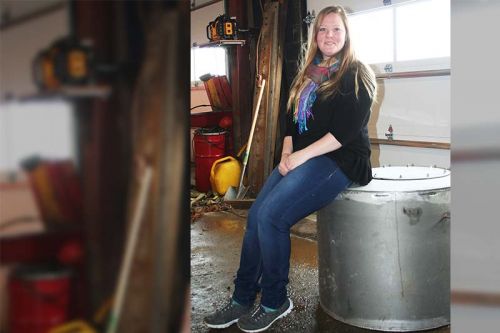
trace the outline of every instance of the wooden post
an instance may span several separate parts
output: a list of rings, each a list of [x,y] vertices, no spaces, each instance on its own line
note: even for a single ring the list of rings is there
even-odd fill
[[[248,139],[252,117],[252,101],[251,96],[253,96],[253,79],[250,75],[252,65],[249,60],[250,52],[250,44],[248,39],[244,46],[232,46],[228,47],[228,54],[230,74],[229,76],[232,91],[233,111],[233,128],[234,150],[238,151],[240,147],[244,145]],[[241,0],[232,0],[226,2],[229,16],[235,16],[240,27],[248,28],[248,20],[246,4],[248,2]]]
[[[188,199],[189,169],[188,164],[189,140],[188,136],[189,94],[189,57],[186,53],[189,48],[189,38],[183,24],[189,13],[188,2],[177,2],[177,6],[169,7],[160,2],[152,2],[147,10],[145,23],[146,41],[144,58],[134,93],[132,112],[136,121],[134,128],[135,135],[134,156],[140,160],[145,159],[154,169],[152,188],[136,252],[131,269],[131,273],[123,310],[118,326],[118,332],[178,332],[181,324],[180,319],[185,306],[185,298],[189,275],[189,205]],[[133,195],[137,190],[137,184],[131,184],[131,206]],[[134,167],[140,169],[140,163]]]
[[[269,83],[264,93],[264,97],[261,108],[255,131],[254,142],[250,154],[248,180],[251,194],[255,196],[260,190],[267,177],[272,170],[273,165],[279,109],[279,104],[281,85],[282,53],[282,48],[283,31],[285,27],[284,15],[279,13],[287,6],[278,2],[267,1],[264,6],[264,12],[258,51],[257,74],[268,80]],[[254,103],[255,105],[257,96],[254,94]]]
[[[78,144],[83,185],[84,219],[84,229],[86,249],[86,268],[88,289],[86,293],[88,299],[86,313],[90,316],[97,307],[109,296],[114,284],[115,273],[119,265],[121,246],[123,242],[123,223],[125,219],[124,202],[126,202],[129,165],[128,154],[128,108],[123,109],[120,101],[115,98],[117,90],[113,86],[114,94],[108,99],[94,99],[74,102],[78,121]],[[113,59],[115,8],[114,2],[102,1],[72,1],[71,6],[72,31],[78,39],[92,39],[95,58],[101,63],[112,63]]]
[[[283,2],[279,7],[274,19],[278,23],[273,26],[273,43],[271,63],[271,69],[270,76],[274,78],[274,84],[270,88],[270,94],[268,110],[270,110],[267,126],[267,136],[265,152],[264,181],[270,174],[274,167],[275,153],[281,154],[281,151],[276,152],[275,150],[278,131],[281,95],[283,54],[285,34],[287,9],[287,2]]]

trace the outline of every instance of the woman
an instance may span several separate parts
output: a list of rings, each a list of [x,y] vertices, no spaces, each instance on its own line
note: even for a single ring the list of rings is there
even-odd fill
[[[287,106],[288,118],[280,163],[269,176],[249,212],[246,231],[243,242],[239,269],[235,281],[235,289],[232,299],[224,308],[205,318],[205,323],[212,328],[223,328],[237,322],[240,329],[246,332],[260,332],[270,327],[274,321],[287,315],[293,308],[292,300],[287,297],[286,286],[288,282],[290,251],[290,228],[300,220],[331,202],[341,192],[353,182],[364,185],[371,181],[370,146],[367,128],[372,102],[376,93],[376,83],[374,74],[370,69],[355,58],[351,43],[346,13],[341,6],[323,8],[316,18],[303,65],[292,85]],[[258,291],[262,291],[260,305],[251,310]]]

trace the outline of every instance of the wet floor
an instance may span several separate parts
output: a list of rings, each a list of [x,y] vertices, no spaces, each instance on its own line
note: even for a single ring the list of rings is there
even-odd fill
[[[246,214],[246,210],[236,210],[229,212],[206,213],[202,218],[191,224],[191,269],[192,317],[191,332],[241,332],[235,325],[223,330],[211,330],[203,324],[203,316],[226,304],[233,292],[233,279],[238,268],[241,243],[243,238]],[[286,317],[275,322],[268,332],[289,332],[293,333],[324,332],[355,333],[375,332],[342,323],[332,318],[321,309],[319,302],[317,257],[317,244],[315,240],[315,230],[307,220],[294,227],[292,235],[292,249],[288,290],[294,305],[293,311]],[[438,329],[425,331],[435,333],[450,333],[449,326]],[[299,234],[304,237],[298,237],[294,234]]]

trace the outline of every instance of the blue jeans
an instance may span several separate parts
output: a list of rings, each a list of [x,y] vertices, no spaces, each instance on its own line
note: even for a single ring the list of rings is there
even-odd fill
[[[311,159],[290,172],[284,178],[276,167],[269,176],[251,208],[248,215],[246,230],[243,241],[239,268],[235,281],[235,290],[232,298],[242,305],[249,305],[254,303],[258,291],[262,290],[261,305],[272,308],[279,308],[286,300],[289,269],[290,251],[290,228],[300,220],[330,203],[341,192],[352,183],[344,174],[333,160],[323,155]]]

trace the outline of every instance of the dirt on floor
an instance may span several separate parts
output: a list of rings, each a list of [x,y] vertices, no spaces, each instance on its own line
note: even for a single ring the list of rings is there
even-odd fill
[[[247,211],[230,209],[226,211],[205,213],[191,224],[191,289],[192,297],[191,332],[241,332],[236,325],[220,330],[211,330],[203,324],[203,317],[226,304],[232,295],[234,288],[233,282],[239,263],[241,245],[245,228]],[[316,229],[314,220],[306,219],[297,224],[292,230],[292,247],[288,291],[294,305],[293,311],[286,317],[275,322],[268,332],[289,332],[293,333],[324,332],[358,333],[367,332],[376,332],[345,324],[334,319],[324,312],[319,304]],[[425,332],[440,333],[450,333],[450,327],[446,327]]]

